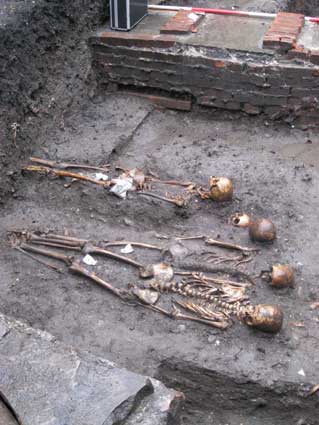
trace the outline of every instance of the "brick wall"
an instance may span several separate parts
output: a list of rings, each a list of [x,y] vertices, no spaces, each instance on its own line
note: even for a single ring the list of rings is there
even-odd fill
[[[274,56],[261,53],[248,55],[244,53],[190,46],[176,42],[173,36],[147,36],[139,34],[103,33],[102,36],[91,39],[94,64],[101,85],[110,82],[122,85],[156,89],[171,95],[189,97],[193,102],[203,106],[231,110],[243,111],[250,114],[264,113],[272,119],[282,119],[305,126],[319,125],[319,67],[309,63],[297,63],[287,60],[278,61]]]

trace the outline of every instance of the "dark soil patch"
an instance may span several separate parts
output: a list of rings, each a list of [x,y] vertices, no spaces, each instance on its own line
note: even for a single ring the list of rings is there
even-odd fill
[[[319,16],[319,1],[317,0],[288,0],[289,10],[292,12],[302,13],[309,16]]]
[[[71,1],[50,1],[42,0],[21,2],[8,0],[1,0],[0,31],[0,175],[1,182],[0,193],[0,202],[9,193],[14,193],[17,186],[15,171],[17,165],[33,148],[44,125],[55,127],[62,126],[64,112],[80,104],[94,88],[91,77],[90,61],[86,41],[86,35],[93,26],[101,22],[106,15],[107,5],[104,0],[85,1],[81,0]]]

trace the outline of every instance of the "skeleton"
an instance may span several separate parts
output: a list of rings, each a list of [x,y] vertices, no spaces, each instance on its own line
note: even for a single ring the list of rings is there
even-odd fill
[[[228,301],[224,301],[218,296],[211,294],[211,290],[205,284],[194,286],[188,282],[183,281],[179,282],[174,281],[166,282],[161,282],[157,280],[152,280],[146,287],[162,293],[171,292],[181,295],[185,297],[199,299],[205,302],[204,306],[197,305],[193,303],[178,303],[183,307],[196,313],[202,315],[204,314],[206,320],[212,319],[216,312],[212,311],[212,307],[215,307],[223,318],[225,328],[229,326],[226,319],[235,316],[243,323],[247,325],[266,332],[276,333],[281,329],[283,318],[281,310],[276,306],[267,305],[263,304],[254,306],[249,304],[245,305],[241,304],[241,299],[235,302],[230,299]]]
[[[263,331],[276,333],[281,329],[283,316],[281,311],[278,307],[270,305],[251,305],[244,291],[251,283],[248,275],[235,269],[195,263],[184,263],[180,262],[176,265],[181,268],[191,270],[190,272],[180,271],[164,263],[144,265],[127,257],[101,247],[95,246],[87,240],[54,234],[36,235],[25,232],[16,232],[11,239],[13,246],[21,252],[39,261],[37,255],[49,257],[64,263],[70,272],[82,275],[100,285],[121,299],[137,304],[172,318],[184,320],[189,320],[224,329],[230,326],[233,318],[237,318],[242,323]],[[142,285],[130,284],[127,289],[119,289],[114,286],[84,267],[73,255],[66,255],[60,251],[39,247],[39,245],[49,246],[57,249],[72,250],[81,254],[95,253],[130,265],[139,271],[139,278],[146,279]],[[173,300],[173,310],[169,311],[157,305],[160,295],[169,293],[189,299],[185,301]],[[209,277],[197,271],[204,271],[210,273],[217,273],[221,272],[247,279],[247,283],[233,281]],[[129,242],[131,244],[143,248],[160,250],[160,247],[148,244]],[[40,260],[41,263],[60,272],[55,265]],[[113,241],[109,245],[117,246],[125,242]],[[181,281],[173,280],[175,276],[183,276]],[[181,312],[181,308],[192,314],[185,314]]]
[[[24,167],[22,171],[29,172],[34,172],[49,176],[60,177],[68,177],[75,181],[82,181],[104,187],[116,195],[124,199],[127,191],[134,191],[143,196],[161,200],[179,207],[186,207],[193,196],[198,196],[204,200],[213,198],[210,190],[204,189],[194,182],[171,180],[162,180],[151,175],[147,175],[141,170],[137,168],[127,169],[116,167],[116,170],[120,170],[121,174],[117,177],[103,180],[91,175],[87,175],[73,171],[76,169],[81,169],[85,171],[89,171],[109,172],[109,164],[100,167],[83,164],[77,164],[65,162],[60,162],[31,157],[31,164]],[[151,188],[152,185],[165,185],[178,187],[184,190],[174,196],[168,195],[163,196],[146,190]],[[209,184],[211,186],[211,181],[220,180],[212,177]]]

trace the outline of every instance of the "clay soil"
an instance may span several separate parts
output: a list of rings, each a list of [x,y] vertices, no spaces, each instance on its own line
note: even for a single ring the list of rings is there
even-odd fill
[[[319,362],[318,357],[319,315],[311,306],[319,297],[317,279],[319,274],[317,226],[319,163],[319,138],[315,132],[298,130],[286,124],[270,123],[261,118],[196,109],[188,113],[157,109],[142,99],[122,94],[102,94],[97,90],[85,41],[92,24],[98,21],[97,12],[82,30],[63,28],[60,49],[43,55],[54,62],[53,71],[46,74],[44,86],[31,97],[14,97],[10,108],[7,97],[0,106],[7,111],[2,154],[2,199],[0,228],[1,312],[48,331],[69,344],[107,358],[128,369],[157,377],[170,386],[185,391],[186,400],[182,416],[183,424],[249,425],[280,424],[317,424],[318,394],[306,397],[313,386],[319,383]],[[228,218],[237,211],[248,213],[255,217],[270,217],[278,228],[278,238],[273,244],[260,246],[260,253],[245,269],[253,276],[279,262],[292,264],[296,271],[296,288],[276,291],[259,279],[249,294],[252,302],[276,303],[283,309],[285,316],[283,330],[276,337],[252,330],[236,322],[229,330],[222,331],[191,322],[178,322],[141,308],[127,305],[85,279],[64,271],[61,275],[41,265],[11,248],[7,236],[11,230],[52,230],[95,240],[125,239],[153,243],[169,249],[172,245],[173,259],[162,254],[137,249],[129,256],[146,264],[165,259],[175,261],[174,255],[182,255],[185,261],[197,261],[199,252],[208,249],[199,242],[189,241],[178,244],[173,237],[203,234],[253,247],[246,230],[233,228]],[[166,179],[192,180],[205,186],[210,175],[228,176],[234,183],[235,195],[233,202],[218,204],[208,201],[193,200],[187,208],[178,208],[163,202],[131,193],[126,200],[117,199],[105,189],[88,184],[21,173],[30,156],[98,165],[109,163],[113,174],[116,166],[137,167]],[[138,281],[136,270],[113,261],[99,258],[93,269],[119,288]],[[12,122],[20,124],[17,137],[13,139]],[[41,57],[37,56],[33,65],[39,69]],[[28,76],[37,82],[37,74]]]

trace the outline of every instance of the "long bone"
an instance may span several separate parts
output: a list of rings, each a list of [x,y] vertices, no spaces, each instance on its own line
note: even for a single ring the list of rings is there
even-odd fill
[[[50,246],[52,247],[66,249],[80,251],[84,254],[93,254],[102,255],[113,259],[119,261],[129,264],[136,268],[140,268],[144,266],[142,264],[129,258],[103,248],[95,246],[91,244],[83,242],[83,240],[66,240],[41,237],[31,235],[27,238],[31,243],[36,244]],[[36,248],[31,245],[24,244],[29,250],[29,251],[41,254],[43,250]],[[65,257],[64,254],[56,253],[50,251],[53,258],[59,259]]]
[[[15,249],[20,252],[37,262],[59,273],[62,273],[62,270],[53,264],[52,264],[40,259],[18,246],[16,246]]]
[[[65,240],[60,238],[56,238],[45,236],[40,236],[33,234],[28,234],[27,237],[27,241],[29,242],[42,244],[43,243],[54,243],[58,245],[64,246],[72,248],[72,247],[76,248],[80,248],[85,245],[87,241],[77,240]]]
[[[67,256],[63,254],[48,250],[31,246],[26,244],[21,244],[20,247],[16,247],[20,252],[27,251],[26,253],[30,252],[46,256],[57,260],[62,261],[68,266],[68,270],[73,273],[79,274],[88,278],[106,289],[111,292],[115,295],[122,299],[129,299],[133,300],[135,296],[139,297],[139,292],[136,290],[134,294],[126,290],[118,289],[103,279],[96,275],[96,273],[90,271],[83,267],[78,260],[74,260],[73,256]],[[53,265],[42,262],[45,265],[49,267],[54,267]],[[38,259],[34,256],[30,257],[38,262]]]
[[[149,192],[138,192],[138,195],[140,195],[148,197],[152,197],[152,198],[161,200],[172,204],[179,207],[184,207],[186,204],[187,200],[186,199],[175,197],[177,198],[171,198],[165,197]]]
[[[28,239],[30,241],[33,243],[38,242],[36,243],[42,244],[44,242],[54,243],[62,247],[67,246],[82,247],[90,241],[85,239],[80,239],[73,237],[68,237],[60,235],[52,234],[49,233],[45,236],[39,236],[31,234]],[[130,245],[133,246],[148,249],[162,251],[162,247],[156,245],[139,242],[128,241],[124,240],[118,240],[113,241],[107,241],[103,243],[103,247],[122,246]]]
[[[83,244],[89,241],[85,239],[80,239],[75,237],[63,235],[51,233],[49,232],[50,233],[46,234],[46,237],[56,239],[64,240],[68,241],[72,241]]]
[[[104,248],[105,247],[129,245],[137,247],[149,249],[154,250],[162,251],[163,248],[159,246],[145,243],[138,242],[124,241],[109,241],[105,243],[103,243]]]
[[[33,238],[29,240],[32,245],[40,245],[52,247],[57,248],[74,250],[75,251],[81,251],[82,249],[83,248],[74,244],[69,244],[65,242],[67,241],[56,240],[37,238]]]
[[[241,246],[236,244],[225,242],[224,242],[210,238],[207,238],[205,241],[207,245],[211,245],[227,249],[238,250],[244,252],[256,252],[260,250],[256,248],[250,248]]]
[[[213,239],[213,238],[208,237],[205,235],[199,235],[195,236],[176,237],[175,240],[181,240],[185,241],[192,240],[204,240],[207,245],[217,246],[218,247],[231,250],[235,250],[245,252],[257,252],[260,250],[257,248],[251,248],[228,242]]]
[[[94,254],[103,255],[113,259],[119,261],[129,264],[135,268],[139,268],[143,267],[143,265],[129,258],[107,250],[87,244],[80,250],[84,254]],[[47,256],[64,262],[68,265],[73,261],[73,257],[57,252],[36,247],[29,244],[22,243],[20,247],[26,251],[39,254]],[[62,248],[74,250],[77,247],[69,246],[63,246],[59,246]]]
[[[20,246],[23,250],[29,252],[49,257],[63,262],[68,266],[73,262],[73,256],[68,256],[59,252],[60,253],[53,251],[44,249],[29,245],[29,244],[22,243]]]
[[[124,298],[124,297],[127,293],[127,291],[120,290],[114,287],[103,279],[96,275],[96,273],[90,271],[83,267],[79,262],[80,261],[73,261],[69,267],[69,270],[74,273],[79,274],[88,278],[92,280],[96,283],[114,294],[120,298]]]
[[[157,183],[161,184],[177,186],[186,187],[186,188],[195,186],[197,185],[193,182],[185,182],[173,180],[162,180],[151,177],[150,177],[149,181],[153,183]]]
[[[67,171],[38,165],[30,165],[23,168],[23,171],[36,172],[48,175],[53,175],[57,177],[69,177],[77,180],[81,180],[93,183],[94,184],[105,187],[110,187],[111,185],[111,181],[103,181],[92,178],[81,174]]]
[[[99,167],[83,164],[77,164],[65,162],[61,162],[43,159],[34,157],[30,157],[30,161],[36,164],[52,168],[61,169],[59,170],[74,169],[82,169],[96,171],[107,172],[108,164],[104,167]]]
[[[224,320],[224,321],[213,319],[213,316],[209,318],[198,317],[184,314],[176,307],[175,303],[181,306],[185,309],[187,309],[194,312],[194,309],[189,309],[187,303],[175,302],[173,305],[173,309],[171,312],[156,305],[150,305],[139,303],[140,305],[153,311],[163,314],[168,317],[173,319],[180,320],[185,320],[192,321],[210,326],[224,330],[229,327],[229,323]]]
[[[127,257],[118,254],[111,251],[88,244],[85,244],[82,250],[83,255],[84,254],[96,254],[106,256],[115,260],[124,262],[125,263],[132,265],[133,267],[140,268],[144,266],[142,264]]]
[[[227,274],[231,276],[236,276],[245,280],[252,284],[256,284],[252,277],[248,274],[242,271],[238,270],[234,268],[223,266],[216,266],[208,264],[204,264],[196,262],[182,260],[177,262],[176,266],[182,269],[190,271],[193,273],[199,272],[214,273],[214,274],[221,273]]]

